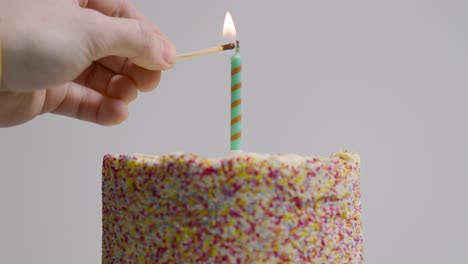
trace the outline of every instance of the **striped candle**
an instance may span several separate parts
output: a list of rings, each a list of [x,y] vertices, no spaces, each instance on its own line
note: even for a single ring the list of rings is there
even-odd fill
[[[242,84],[241,80],[242,70],[242,62],[240,54],[239,41],[237,41],[236,49],[236,53],[231,57],[231,139],[230,150],[241,150],[241,102],[241,92]]]

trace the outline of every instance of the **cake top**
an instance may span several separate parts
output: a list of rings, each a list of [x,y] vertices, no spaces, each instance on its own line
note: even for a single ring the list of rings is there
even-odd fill
[[[292,153],[280,154],[264,154],[251,152],[235,151],[231,151],[228,155],[224,157],[214,158],[204,158],[211,163],[214,162],[214,163],[235,158],[251,158],[263,161],[263,160],[274,161],[285,164],[290,165],[299,165],[312,160],[324,160],[329,158],[329,157],[309,156],[303,156],[296,154]],[[193,155],[195,154],[180,152],[174,152],[161,156],[136,153],[132,156],[140,161],[151,163],[157,163],[163,160],[169,156],[177,157],[178,156]],[[360,156],[356,153],[350,152],[346,150],[341,151],[330,155],[330,158],[333,157],[339,157],[345,160],[349,163],[360,163]],[[198,158],[202,158],[196,155]]]

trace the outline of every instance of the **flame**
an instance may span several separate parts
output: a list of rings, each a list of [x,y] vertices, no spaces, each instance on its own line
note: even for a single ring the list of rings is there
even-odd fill
[[[223,31],[223,36],[224,38],[235,39],[236,37],[236,31],[234,23],[231,15],[230,12],[227,12],[225,17]]]

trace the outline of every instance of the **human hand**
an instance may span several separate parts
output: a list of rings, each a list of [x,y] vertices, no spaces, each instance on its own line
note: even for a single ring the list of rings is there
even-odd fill
[[[24,123],[41,114],[52,113],[63,115],[103,125],[115,125],[126,119],[128,115],[128,104],[136,98],[138,91],[150,91],[159,84],[162,70],[166,70],[173,66],[175,59],[175,48],[168,38],[153,25],[127,0],[0,0],[0,37],[2,52],[2,77],[0,81],[0,127],[12,126]]]

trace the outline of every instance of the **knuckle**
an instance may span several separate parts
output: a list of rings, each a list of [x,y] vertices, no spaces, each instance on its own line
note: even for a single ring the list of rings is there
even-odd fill
[[[151,26],[150,26],[146,23],[142,21],[136,21],[140,34],[141,41],[140,42],[142,46],[143,49],[151,49],[155,44],[154,37],[155,39]]]
[[[113,6],[114,4],[114,9],[110,12],[110,16],[115,17],[121,17],[125,16],[125,12],[128,8],[129,2],[128,0],[114,0]]]

